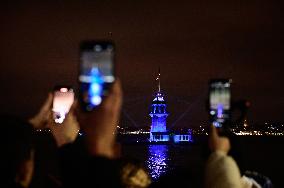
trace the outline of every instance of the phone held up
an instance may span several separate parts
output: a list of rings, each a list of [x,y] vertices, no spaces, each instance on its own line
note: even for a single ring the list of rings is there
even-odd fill
[[[80,50],[79,85],[79,100],[82,107],[84,111],[91,111],[99,105],[101,104],[103,97],[107,95],[110,85],[115,81],[114,68],[114,64],[115,48],[113,42],[109,41],[85,41],[81,43]]]
[[[66,115],[69,111],[74,101],[74,93],[73,89],[69,86],[55,86],[53,92],[53,105],[52,109],[53,113],[53,118],[55,122],[56,123],[60,124],[63,123],[64,120]]]
[[[209,112],[210,122],[216,127],[220,128],[224,128],[224,126],[228,126],[230,122],[231,114],[231,86],[232,80],[230,79],[211,79],[209,83]]]

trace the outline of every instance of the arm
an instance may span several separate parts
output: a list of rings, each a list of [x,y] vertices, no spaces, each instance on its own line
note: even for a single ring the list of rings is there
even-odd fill
[[[231,157],[227,155],[230,149],[230,142],[228,138],[219,136],[215,127],[211,125],[211,132],[209,138],[209,146],[212,152],[207,162],[205,172],[205,187],[209,188],[228,188],[226,187],[235,188],[240,188],[241,186],[241,178],[240,171],[234,159]]]
[[[221,151],[214,151],[210,156],[207,162],[206,167],[206,172],[205,176],[206,180],[206,187],[207,187],[214,188],[212,187],[221,188],[237,188],[241,187],[241,177],[239,169],[234,159],[226,154],[225,152]]]
[[[116,154],[115,150],[116,144],[115,142],[116,138],[116,128],[119,122],[122,100],[122,92],[120,82],[117,80],[112,86],[109,91],[109,94],[104,99],[101,104],[97,107],[91,112],[85,113],[87,112],[82,112],[80,108],[78,109],[77,114],[79,124],[82,131],[84,135],[84,144],[89,154],[93,156],[104,156],[110,158],[116,158],[115,154]]]
[[[66,187],[89,187],[86,185],[91,185],[94,187],[121,187],[120,178],[121,165],[116,155],[115,147],[116,129],[119,119],[122,99],[122,95],[120,83],[116,81],[111,88],[108,96],[106,96],[101,104],[92,111],[87,113],[78,108],[76,112],[79,124],[82,131],[83,135],[77,138],[75,142],[64,146],[60,150],[60,159],[63,176],[63,182]]]

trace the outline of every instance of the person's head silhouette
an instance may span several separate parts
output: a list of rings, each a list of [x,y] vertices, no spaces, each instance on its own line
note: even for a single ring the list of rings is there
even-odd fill
[[[31,125],[27,122],[13,116],[0,116],[1,133],[0,138],[1,158],[3,174],[0,184],[5,185],[5,187],[12,187],[17,186],[24,187],[28,187],[31,181],[33,173],[34,164],[33,155],[34,151],[33,138],[33,129]]]

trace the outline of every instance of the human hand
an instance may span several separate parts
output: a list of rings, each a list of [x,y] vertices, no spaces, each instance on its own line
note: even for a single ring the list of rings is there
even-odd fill
[[[52,117],[52,113],[51,112],[53,97],[52,93],[48,93],[48,96],[44,103],[41,107],[38,113],[33,117],[29,119],[29,123],[31,123],[35,130],[36,129],[42,129],[47,128],[49,119]]]
[[[114,148],[115,146],[116,128],[118,124],[120,115],[122,100],[122,93],[120,81],[116,80],[110,89],[108,95],[103,99],[102,103],[91,112],[82,112],[81,109],[78,109],[78,117],[79,123],[85,137],[84,137],[87,150],[92,155],[100,155],[105,156],[111,158],[115,158],[115,152]]]
[[[225,153],[226,155],[229,151],[231,146],[230,145],[230,141],[227,137],[219,136],[217,129],[215,126],[211,125],[210,129],[211,128],[209,136],[209,147],[212,152],[217,151],[221,151]]]
[[[74,114],[74,110],[76,106],[76,100],[72,105],[69,111],[66,115],[64,121],[60,124],[55,123],[54,119],[50,117],[49,124],[48,128],[49,127],[53,135],[53,136],[56,141],[58,147],[62,146],[62,145],[74,142],[76,138],[78,135],[79,129],[79,125],[76,117]]]

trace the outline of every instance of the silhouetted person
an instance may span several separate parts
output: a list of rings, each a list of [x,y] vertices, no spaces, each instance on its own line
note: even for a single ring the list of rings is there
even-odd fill
[[[1,132],[0,138],[1,158],[1,166],[0,187],[29,187],[30,183],[32,179],[34,166],[34,142],[33,144],[34,136],[34,131],[32,126],[27,122],[13,116],[0,116]]]

